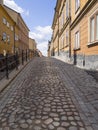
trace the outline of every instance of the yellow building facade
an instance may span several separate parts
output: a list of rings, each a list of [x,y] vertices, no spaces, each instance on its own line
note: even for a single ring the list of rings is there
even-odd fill
[[[25,50],[29,49],[29,28],[28,28],[20,14],[21,13],[18,13],[15,11],[4,5],[4,7],[8,13],[14,21],[16,23],[15,28],[15,50],[19,52],[20,54],[22,50],[27,51]]]
[[[63,1],[57,0],[54,17],[52,26],[53,32],[50,49],[51,53],[53,49],[53,51],[55,56],[64,60],[64,61],[72,63],[82,67],[91,68],[93,69],[98,68],[98,25],[98,0],[61,0]]]
[[[35,40],[31,38],[29,38],[29,49],[32,50],[36,50],[37,48],[37,44]]]
[[[29,48],[29,29],[26,24],[22,18],[20,14],[8,7],[3,4],[3,0],[0,0],[0,54],[6,55],[6,53],[15,54],[13,53],[17,52],[21,54],[21,53],[23,49],[25,53]]]
[[[6,55],[6,53],[13,53],[14,45],[15,41],[14,43],[14,33],[15,23],[11,17],[9,15],[2,5],[0,5],[0,54]]]

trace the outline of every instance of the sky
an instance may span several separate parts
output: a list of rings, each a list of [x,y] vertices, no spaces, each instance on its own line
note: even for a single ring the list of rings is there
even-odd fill
[[[56,0],[4,0],[4,4],[9,7],[20,13],[29,29],[30,29],[29,37],[36,40],[37,44],[37,47],[46,57],[47,53],[48,41],[51,40],[52,30],[51,28],[53,20],[54,14],[54,9],[56,5]]]

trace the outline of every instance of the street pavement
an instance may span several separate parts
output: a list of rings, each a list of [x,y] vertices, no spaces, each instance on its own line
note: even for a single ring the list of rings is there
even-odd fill
[[[90,75],[84,70],[58,60],[51,58],[41,57],[43,58],[35,58],[28,64],[2,93],[0,93],[0,130],[98,130],[98,82]]]

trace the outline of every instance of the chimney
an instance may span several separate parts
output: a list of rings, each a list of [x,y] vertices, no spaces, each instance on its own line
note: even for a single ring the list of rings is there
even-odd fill
[[[3,0],[0,0],[0,5],[3,5]]]

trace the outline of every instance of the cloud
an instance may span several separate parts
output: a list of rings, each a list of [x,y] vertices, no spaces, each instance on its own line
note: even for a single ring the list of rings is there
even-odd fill
[[[46,56],[47,55],[47,51],[48,47],[47,49],[48,45],[48,40],[52,39],[51,38],[52,32],[51,26],[47,26],[43,27],[42,26],[38,26],[34,28],[34,31],[30,32],[29,36],[31,36],[29,37],[35,39],[37,43],[37,47],[43,54],[44,55]]]
[[[29,11],[27,10],[25,10],[16,4],[14,0],[4,0],[4,4],[17,12],[23,14],[27,16],[29,15]]]

